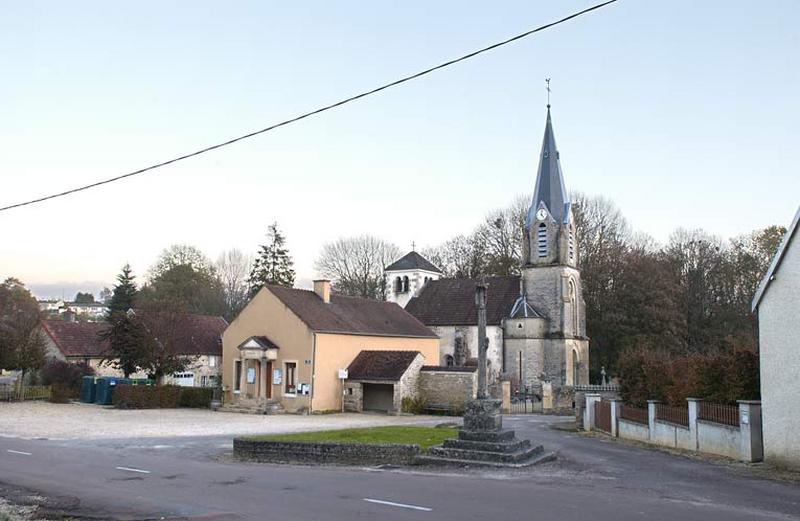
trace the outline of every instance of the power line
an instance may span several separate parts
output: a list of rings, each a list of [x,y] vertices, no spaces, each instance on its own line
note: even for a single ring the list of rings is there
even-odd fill
[[[0,207],[0,212],[34,204],[61,197],[118,181],[141,174],[193,157],[215,150],[296,122],[374,94],[466,60],[563,23],[616,2],[618,0],[609,0],[567,16],[556,21],[540,26],[536,28],[441,64],[342,100],[270,126],[184,155],[131,172],[82,186],[19,203]]]

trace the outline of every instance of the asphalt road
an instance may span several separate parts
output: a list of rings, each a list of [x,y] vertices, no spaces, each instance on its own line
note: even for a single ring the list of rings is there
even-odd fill
[[[559,453],[558,461],[523,471],[504,472],[446,471],[289,466],[242,463],[230,459],[230,438],[198,438],[128,439],[94,441],[29,440],[0,437],[0,483],[28,489],[56,499],[72,513],[102,518],[127,519],[177,518],[279,520],[286,521],[375,519],[388,520],[426,519],[435,520],[660,520],[763,520],[800,519],[800,485],[754,477],[751,469],[745,466],[715,464],[599,438],[552,429],[553,417],[530,416],[505,419],[507,426]]]

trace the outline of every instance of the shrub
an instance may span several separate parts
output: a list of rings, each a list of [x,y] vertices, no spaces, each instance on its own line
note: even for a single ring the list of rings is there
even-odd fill
[[[113,394],[112,403],[116,408],[125,409],[173,408],[177,408],[179,403],[181,387],[171,385],[159,386],[137,385],[117,385]]]
[[[209,388],[203,388],[183,387],[180,392],[178,404],[179,407],[194,408],[210,408],[211,403],[213,396],[213,389]]]
[[[51,390],[50,403],[69,403],[71,400],[79,398],[79,390],[57,383],[51,385]]]
[[[46,385],[52,388],[50,401],[54,403],[67,403],[72,399],[77,399],[79,396],[82,376],[93,376],[95,373],[94,369],[84,363],[71,363],[61,360],[51,359],[42,368],[39,373],[39,379],[42,385]]]
[[[402,412],[406,413],[417,414],[422,414],[427,406],[427,400],[421,396],[415,397],[403,397],[401,404],[401,408]]]

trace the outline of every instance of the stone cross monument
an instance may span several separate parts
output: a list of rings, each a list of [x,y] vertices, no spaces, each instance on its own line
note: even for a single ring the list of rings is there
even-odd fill
[[[477,394],[477,399],[482,400],[487,398],[487,387],[486,376],[487,358],[488,340],[486,336],[486,295],[487,287],[485,281],[483,280],[477,283],[475,297],[478,314],[478,371]]]

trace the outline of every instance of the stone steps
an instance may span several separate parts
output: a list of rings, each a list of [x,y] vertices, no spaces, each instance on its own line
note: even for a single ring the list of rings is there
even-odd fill
[[[542,451],[535,454],[529,459],[520,461],[515,463],[508,463],[489,461],[472,460],[453,458],[446,458],[423,455],[417,457],[415,463],[421,465],[454,466],[461,467],[482,467],[506,469],[523,468],[556,460],[556,454],[552,452],[546,452]]]
[[[475,462],[485,462],[515,464],[531,459],[536,455],[543,452],[543,447],[541,445],[534,447],[517,448],[516,450],[504,449],[500,451],[476,450],[469,448],[460,448],[432,447],[429,451],[430,456],[452,460],[468,461]],[[512,444],[515,446],[520,442]]]
[[[511,453],[523,451],[530,448],[530,440],[525,439],[521,440],[512,439],[511,441],[505,442],[475,441],[456,439],[446,439],[443,444],[443,449],[458,449],[498,453]]]
[[[217,411],[224,412],[248,414],[267,415],[280,414],[285,412],[283,408],[279,402],[269,401],[260,403],[253,401],[247,402],[236,402],[224,405]]]

